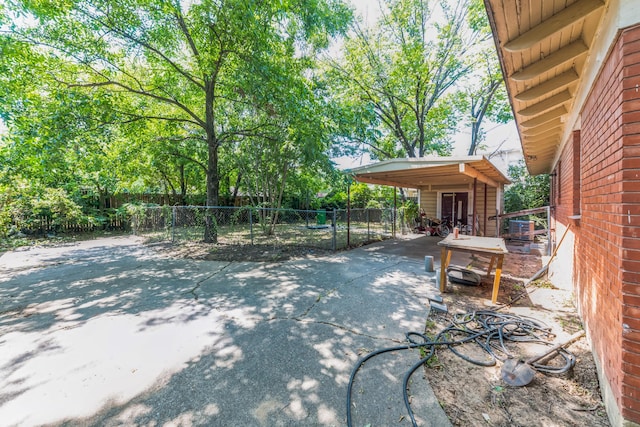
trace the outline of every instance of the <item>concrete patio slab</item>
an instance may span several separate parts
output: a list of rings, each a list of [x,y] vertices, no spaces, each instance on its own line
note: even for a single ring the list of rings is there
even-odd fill
[[[4,425],[170,425],[271,426],[341,426],[346,424],[346,393],[349,376],[358,359],[373,350],[404,344],[406,331],[423,332],[428,313],[428,297],[437,294],[434,274],[425,272],[423,259],[429,249],[422,242],[408,241],[410,256],[403,255],[394,240],[324,257],[273,263],[248,263],[183,260],[164,258],[132,236],[101,239],[53,248],[35,248],[3,254],[0,258],[0,419]],[[420,358],[418,350],[403,350],[376,357],[365,364],[354,380],[352,413],[354,426],[411,425],[402,399],[402,376]],[[416,371],[410,385],[411,403],[419,426],[440,426],[449,424],[421,370]]]

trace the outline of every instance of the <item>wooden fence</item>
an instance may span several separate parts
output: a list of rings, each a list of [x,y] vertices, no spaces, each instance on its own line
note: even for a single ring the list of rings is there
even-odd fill
[[[71,233],[92,232],[104,230],[125,231],[130,229],[130,220],[127,215],[121,214],[114,214],[102,218],[77,222],[67,221],[60,222],[49,216],[42,216],[33,218],[28,222],[17,222],[13,224],[12,228],[24,234],[29,235],[42,236],[60,233]]]

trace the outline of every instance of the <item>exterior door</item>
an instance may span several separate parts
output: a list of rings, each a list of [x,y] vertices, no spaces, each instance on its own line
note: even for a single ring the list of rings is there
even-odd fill
[[[467,224],[468,201],[468,193],[464,192],[459,193],[442,193],[441,205],[442,219],[449,218],[454,226],[458,224],[465,225]]]

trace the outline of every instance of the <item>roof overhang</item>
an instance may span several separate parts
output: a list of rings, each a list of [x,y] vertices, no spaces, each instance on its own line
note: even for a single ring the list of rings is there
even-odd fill
[[[585,65],[591,61],[591,67],[598,66],[593,60],[587,61],[592,54],[592,46],[602,21],[602,17],[610,0],[484,0],[492,30],[516,123],[518,128],[527,168],[531,174],[549,173],[553,168],[561,147],[573,125],[569,118],[576,118],[576,110],[582,108],[575,95],[586,90],[582,86],[591,84],[584,79]]]
[[[484,156],[460,156],[458,157],[437,157],[407,158],[386,160],[381,162],[348,170],[347,172],[360,182],[406,188],[422,188],[432,185],[441,185],[460,186],[472,184],[475,180],[493,187],[498,187],[511,182]]]

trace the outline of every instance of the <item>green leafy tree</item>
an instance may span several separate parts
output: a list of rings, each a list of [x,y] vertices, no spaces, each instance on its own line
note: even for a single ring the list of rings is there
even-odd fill
[[[467,18],[470,1],[462,0],[457,2],[418,0],[389,0],[382,5],[382,15],[377,24],[370,29],[355,25],[344,45],[343,56],[340,60],[330,61],[333,86],[339,113],[335,123],[335,129],[342,144],[351,144],[366,148],[374,158],[419,157],[432,153],[447,154],[452,150],[449,135],[456,126],[456,115],[449,98],[451,90],[458,80],[469,72],[469,63],[464,60],[480,36],[480,31],[469,25]]]
[[[6,188],[0,200],[0,226],[0,234],[4,236],[10,231],[26,231],[43,233],[51,228],[55,231],[66,222],[78,223],[87,220],[81,208],[67,193],[64,189],[46,187],[21,180],[10,188]],[[16,230],[11,230],[10,226],[14,226]]]
[[[351,201],[351,206],[354,208],[365,208],[370,200],[372,200],[373,196],[373,191],[368,184],[362,183],[355,183],[351,185],[350,191]]]
[[[91,91],[101,89],[130,99],[118,113],[129,121],[166,121],[179,125],[192,141],[203,141],[205,149],[207,205],[218,206],[220,185],[219,149],[225,143],[269,124],[242,120],[247,104],[268,113],[270,109],[270,90],[274,83],[291,73],[304,71],[304,67],[282,68],[281,57],[302,63],[318,49],[327,47],[330,36],[341,32],[350,19],[350,11],[342,2],[320,0],[311,3],[303,0],[249,2],[242,0],[205,0],[198,2],[147,0],[126,1],[100,0],[65,2],[42,0],[12,2],[4,11],[6,17],[26,16],[3,30],[5,35],[19,42],[33,45],[58,61],[57,67],[48,70],[63,87]],[[215,226],[208,217],[204,241],[216,241]]]
[[[103,199],[115,189],[117,168],[120,163],[111,147],[122,138],[119,130],[108,123],[113,121],[112,96],[98,88],[88,92],[84,90],[62,88],[48,71],[60,67],[59,59],[45,55],[34,46],[0,35],[0,67],[3,71],[0,75],[0,116],[7,126],[7,132],[0,136],[0,151],[3,161],[0,165],[0,180],[10,187],[21,180],[26,180],[35,185],[62,189],[78,203],[86,201],[86,189]]]
[[[544,174],[533,176],[528,173],[522,160],[518,165],[509,165],[508,174],[512,183],[505,191],[505,212],[514,212],[526,209],[530,209],[542,207],[549,205],[550,195],[550,184],[549,175]]]
[[[457,107],[461,112],[463,118],[470,128],[470,143],[467,155],[475,155],[485,136],[483,125],[488,121],[495,123],[506,123],[513,118],[501,70],[496,56],[495,47],[491,46],[474,56],[474,72],[461,84],[462,88],[458,93]]]
[[[270,90],[271,95],[269,108],[266,112],[255,106],[251,110],[245,106],[255,124],[254,130],[235,137],[232,155],[240,178],[238,182],[252,200],[252,204],[273,208],[281,208],[284,200],[286,187],[299,170],[325,170],[330,167],[328,148],[330,144],[329,134],[323,124],[324,118],[323,114],[324,100],[316,95],[314,79],[302,77],[300,73],[295,73],[282,80]],[[272,218],[267,232],[272,233],[278,218],[277,210]],[[296,60],[286,62],[281,59],[284,68],[300,67]]]

